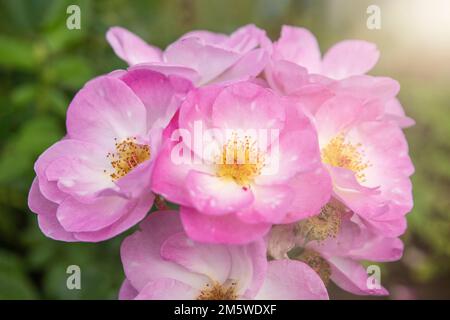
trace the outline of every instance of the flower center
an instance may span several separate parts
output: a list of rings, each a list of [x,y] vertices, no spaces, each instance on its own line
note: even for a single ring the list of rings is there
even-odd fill
[[[311,267],[320,277],[326,286],[328,284],[331,274],[331,268],[328,262],[318,253],[312,250],[306,249],[295,259],[302,261]]]
[[[365,161],[361,143],[355,144],[345,141],[345,137],[342,133],[330,140],[330,141],[321,151],[322,161],[327,164],[337,167],[345,168],[353,171],[360,182],[364,182],[366,180],[363,171],[370,166],[369,162]]]
[[[259,176],[264,165],[264,158],[257,148],[256,143],[247,136],[240,140],[235,134],[232,138],[222,147],[221,155],[217,157],[215,162],[217,166],[216,172],[217,176],[224,178],[231,179],[241,186],[244,187],[248,187],[258,175]]]
[[[319,241],[323,241],[329,238],[335,238],[340,230],[342,220],[342,216],[345,210],[344,206],[338,202],[333,200],[323,206],[319,214],[310,218],[301,221],[296,224],[295,229],[296,235],[303,237],[306,242],[313,240]]]
[[[236,300],[238,296],[236,292],[236,288],[237,284],[235,281],[227,281],[223,284],[216,282],[211,283],[213,284],[206,284],[204,288],[200,292],[199,297],[198,295],[197,300]]]
[[[137,166],[150,158],[150,147],[147,145],[141,145],[136,143],[136,138],[135,137],[131,138],[128,138],[119,143],[117,141],[115,144],[116,152],[108,153],[107,157],[110,159],[114,172],[109,175],[113,181],[117,180],[124,176],[134,169]]]

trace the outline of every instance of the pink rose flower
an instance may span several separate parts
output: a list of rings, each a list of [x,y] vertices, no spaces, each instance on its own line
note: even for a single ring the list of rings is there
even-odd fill
[[[120,27],[113,27],[106,34],[107,39],[117,55],[131,66],[145,63],[148,67],[166,74],[177,74],[188,78],[199,86],[214,82],[223,82],[248,79],[258,75],[264,68],[268,58],[268,53],[271,43],[264,31],[252,25],[247,25],[237,30],[229,36],[202,30],[189,32],[170,45],[163,51],[156,47],[149,45],[132,33]]]
[[[411,125],[413,121],[405,116],[401,107],[395,97],[399,91],[399,84],[393,79],[360,75],[354,76],[338,81],[318,75],[311,75],[303,68],[297,65],[289,67],[290,61],[272,61],[268,81],[276,90],[286,93],[297,102],[298,106],[312,116],[318,134],[322,160],[331,175],[333,183],[333,196],[359,215],[372,230],[391,237],[401,235],[406,229],[405,214],[411,211],[413,203],[410,177],[414,169],[408,154],[408,146],[403,133],[400,128]]]
[[[328,50],[322,59],[317,41],[310,31],[302,28],[287,26],[283,26],[280,39],[274,43],[271,58],[265,70],[266,77],[271,87],[285,94],[293,94],[303,101],[317,103],[337,94],[350,94],[362,99],[367,103],[375,101],[383,106],[385,118],[396,121],[401,127],[407,127],[414,124],[414,120],[406,116],[402,106],[396,97],[400,87],[397,82],[389,78],[381,77],[372,77],[364,75],[374,67],[378,60],[379,54],[375,44],[359,40],[347,40],[338,43]]]
[[[119,299],[169,299],[173,300],[188,299],[211,300],[260,299],[274,300],[279,299],[328,299],[328,294],[320,277],[307,265],[299,261],[282,260],[267,262],[265,242],[261,239],[245,245],[225,245],[200,243],[188,238],[184,232],[178,214],[173,211],[162,211],[153,213],[140,225],[141,230],[126,238],[121,246],[121,255],[126,277],[119,294]]]
[[[77,94],[67,110],[67,135],[44,152],[35,163],[36,176],[29,194],[29,208],[37,214],[39,225],[43,233],[51,238],[64,241],[101,241],[112,237],[134,225],[144,218],[153,203],[154,197],[149,188],[154,161],[159,151],[163,132],[179,106],[182,97],[191,85],[188,81],[174,76],[168,77],[153,71],[137,69],[129,72],[116,72],[110,75],[99,77],[89,82]]]
[[[333,184],[333,196],[358,215],[371,230],[388,237],[395,237],[403,234],[406,228],[406,220],[405,216],[413,207],[411,176],[414,171],[408,152],[408,144],[402,131],[394,122],[376,120],[384,110],[373,108],[368,108],[361,104],[359,100],[346,96],[336,96],[323,103],[314,116],[314,120],[318,134],[322,160],[331,176]]]
[[[403,251],[403,244],[401,240],[395,237],[384,237],[371,232],[360,220],[358,216],[347,210],[337,201],[333,200],[323,208],[319,215],[299,222],[295,224],[274,226],[270,234],[269,241],[269,254],[276,259],[284,259],[295,254],[293,258],[304,262],[311,266],[321,277],[326,285],[330,280],[343,289],[356,295],[388,295],[388,291],[382,286],[380,277],[379,284],[371,280],[367,270],[361,265],[360,261],[372,261],[381,262],[394,261],[401,258]]]
[[[337,43],[326,52],[322,60],[319,46],[317,40],[309,30],[302,28],[283,25],[280,38],[274,45],[274,57],[279,60],[285,60],[306,68],[310,73],[323,75],[333,79],[343,79],[355,75],[365,74],[373,68],[379,59],[379,52],[375,44],[360,40],[348,40]]]
[[[321,162],[316,132],[309,119],[287,98],[281,97],[271,90],[252,83],[244,82],[226,86],[202,88],[191,91],[181,107],[178,122],[183,142],[174,141],[163,148],[156,162],[151,188],[169,200],[181,205],[181,218],[187,234],[194,240],[218,243],[247,243],[264,236],[274,223],[289,223],[316,214],[329,199],[331,187],[328,175]],[[205,140],[217,149],[210,153],[195,147],[199,144],[206,145]],[[181,147],[183,151],[183,161],[175,161]]]

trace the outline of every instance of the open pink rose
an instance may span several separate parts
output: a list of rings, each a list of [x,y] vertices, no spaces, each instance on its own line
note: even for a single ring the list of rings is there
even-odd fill
[[[37,214],[39,225],[44,234],[54,239],[66,241],[101,241],[112,237],[134,225],[144,218],[153,203],[154,197],[149,188],[154,161],[159,151],[163,132],[179,106],[181,98],[191,85],[188,81],[173,76],[167,77],[153,71],[137,69],[129,72],[118,72],[91,80],[75,97],[67,110],[67,135],[44,152],[35,163],[36,176],[29,194],[29,208]]]
[[[270,90],[246,81],[226,86],[212,86],[191,91],[181,107],[179,117],[179,135],[172,137],[176,141],[166,144],[156,162],[151,188],[169,200],[181,205],[181,217],[187,234],[195,240],[219,243],[246,243],[259,238],[267,232],[273,223],[288,223],[316,214],[329,199],[331,187],[329,177],[321,163],[316,133],[309,119],[287,98],[282,97]]]
[[[168,74],[177,74],[188,78],[200,86],[208,83],[247,79],[258,75],[264,68],[268,58],[267,51],[271,44],[264,31],[252,25],[247,25],[237,30],[229,36],[202,30],[189,32],[170,45],[163,51],[146,43],[141,39],[127,30],[120,27],[113,27],[107,33],[107,39],[117,55],[124,60],[131,66],[144,63],[150,68]]]
[[[381,262],[394,261],[401,258],[403,250],[403,245],[400,239],[393,237],[384,237],[371,232],[360,220],[357,215],[345,210],[344,206],[337,201],[333,200],[323,208],[320,215],[299,222],[295,224],[275,226],[270,233],[269,242],[269,254],[276,259],[284,259],[288,257],[288,252],[295,252],[294,259],[298,259],[310,265],[321,277],[326,285],[330,279],[342,289],[358,295],[387,295],[388,291],[382,286],[382,279],[376,279],[379,283],[369,278],[369,272],[361,265],[361,261],[372,261]]]
[[[285,299],[328,299],[328,294],[320,277],[304,263],[297,261],[282,260],[267,262],[265,242],[261,239],[246,245],[225,245],[200,243],[188,238],[184,232],[178,214],[172,211],[159,211],[152,214],[140,225],[141,229],[124,240],[121,249],[121,255],[126,277],[119,294],[119,299],[168,299],[173,300],[188,299],[211,300],[260,299],[270,300]]]
[[[359,216],[371,230],[389,237],[400,236],[406,229],[406,214],[411,211],[413,205],[412,188],[410,177],[414,171],[408,152],[408,144],[402,131],[395,123],[385,120],[376,120],[378,116],[375,108],[366,108],[357,98],[345,96],[336,96],[323,103],[314,116],[314,121],[317,129],[321,151],[322,160],[331,176],[333,183],[333,195]]]
[[[398,236],[406,230],[405,214],[411,211],[413,203],[410,177],[414,170],[408,154],[408,146],[404,135],[400,128],[411,124],[396,101],[395,97],[399,90],[399,84],[393,79],[363,75],[353,76],[339,81],[316,75],[310,75],[303,68],[283,69],[280,74],[293,76],[294,81],[297,74],[304,73],[297,85],[288,89],[290,98],[296,101],[299,107],[312,116],[318,134],[322,160],[331,175],[333,183],[333,195],[360,216],[368,226],[386,236]],[[295,81],[289,82],[289,78],[277,77],[281,81],[271,85],[295,83]],[[396,113],[388,113],[386,108],[393,105]],[[286,90],[286,86],[278,87],[277,91]]]

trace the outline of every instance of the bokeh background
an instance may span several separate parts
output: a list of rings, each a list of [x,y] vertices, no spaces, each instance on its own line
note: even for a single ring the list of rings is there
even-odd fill
[[[390,299],[450,299],[450,42],[450,1],[444,0],[317,0],[313,1],[277,0],[179,0],[150,1],[110,0],[83,1],[71,0],[0,0],[0,299],[115,299],[123,276],[118,249],[125,234],[100,244],[62,243],[45,238],[38,229],[35,215],[27,209],[27,193],[34,175],[33,164],[39,154],[64,135],[64,122],[66,109],[75,92],[90,78],[126,66],[113,53],[105,40],[105,32],[110,26],[119,25],[127,28],[154,44],[164,47],[190,29],[205,29],[228,33],[244,24],[253,23],[267,30],[272,39],[277,39],[281,25],[288,24],[307,27],[317,36],[323,52],[335,42],[348,38],[355,38],[376,42],[381,52],[381,59],[371,74],[391,76],[402,84],[400,98],[409,116],[416,118],[417,124],[406,131],[416,172],[413,176],[415,207],[408,217],[409,229],[403,237],[406,249],[402,261],[381,265],[381,283],[391,291]],[[66,286],[66,268],[71,264],[80,265],[82,274],[82,290],[68,290]],[[81,7],[81,30],[67,30],[66,25],[66,9],[72,3]],[[367,8],[371,3],[381,7],[381,30],[368,30],[366,26]],[[331,286],[331,296],[335,298],[359,299]]]

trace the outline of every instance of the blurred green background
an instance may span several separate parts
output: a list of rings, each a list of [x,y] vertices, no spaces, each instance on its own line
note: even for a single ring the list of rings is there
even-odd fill
[[[378,0],[382,20],[381,30],[368,30],[366,26],[367,8],[373,1],[348,0],[331,1],[259,0],[182,0],[160,1],[99,0],[95,1],[57,0],[0,0],[0,299],[115,299],[123,276],[118,249],[125,234],[101,244],[62,243],[45,238],[38,229],[35,215],[27,209],[27,193],[34,175],[33,164],[39,154],[64,135],[64,122],[66,109],[75,92],[90,78],[126,66],[113,53],[105,40],[105,32],[110,26],[121,25],[162,48],[190,29],[205,29],[228,33],[244,24],[253,23],[267,30],[272,39],[277,39],[282,24],[288,24],[307,27],[317,36],[323,52],[335,42],[348,38],[358,38],[378,43],[382,57],[372,74],[395,77],[402,85],[400,98],[408,114],[417,120],[417,126],[406,130],[416,171],[413,178],[414,186],[415,208],[408,218],[409,230],[402,238],[406,245],[404,257],[400,262],[381,264],[382,284],[391,291],[390,299],[407,299],[450,298],[450,101],[450,0]],[[80,265],[82,274],[82,290],[66,289],[66,268],[71,264]],[[71,3],[81,7],[81,30],[67,30],[66,25],[66,9]],[[331,296],[335,298],[359,298],[332,287]]]

